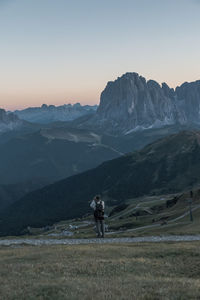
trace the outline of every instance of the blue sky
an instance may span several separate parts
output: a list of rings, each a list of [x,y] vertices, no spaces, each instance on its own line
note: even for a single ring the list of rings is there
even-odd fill
[[[20,107],[41,105],[42,103],[57,104],[80,102],[90,104],[99,102],[100,94],[109,80],[113,80],[127,72],[137,72],[148,79],[152,78],[160,82],[166,82],[173,87],[185,81],[192,81],[200,79],[200,0],[194,0],[73,0],[0,0],[0,106],[9,109]]]

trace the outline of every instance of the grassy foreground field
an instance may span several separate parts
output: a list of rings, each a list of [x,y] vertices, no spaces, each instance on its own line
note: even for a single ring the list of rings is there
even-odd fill
[[[200,242],[184,242],[180,243],[155,243],[96,245],[56,246],[40,246],[42,247],[23,246],[15,248],[5,247],[0,248],[0,300],[21,299],[29,300],[34,299],[54,299],[58,300],[65,299],[80,299],[84,300],[95,299],[150,299],[154,300],[159,299],[200,299]]]

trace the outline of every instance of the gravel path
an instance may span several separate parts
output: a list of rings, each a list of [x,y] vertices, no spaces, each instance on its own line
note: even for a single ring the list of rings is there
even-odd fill
[[[181,236],[175,235],[171,236],[152,236],[146,237],[124,238],[114,238],[96,239],[98,238],[90,239],[1,239],[0,242],[0,246],[22,245],[33,245],[37,246],[42,245],[66,245],[87,244],[97,244],[118,243],[131,243],[152,242],[172,242],[193,241],[200,241],[200,235],[183,235]]]

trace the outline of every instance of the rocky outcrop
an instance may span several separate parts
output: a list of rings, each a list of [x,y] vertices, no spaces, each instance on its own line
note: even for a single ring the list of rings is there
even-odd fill
[[[181,86],[176,88],[176,90],[172,89],[164,82],[161,87],[156,81],[151,80],[147,81],[144,77],[140,76],[136,73],[126,73],[126,74],[114,81],[108,83],[104,91],[102,92],[99,106],[96,117],[96,123],[99,126],[108,128],[112,131],[126,133],[140,129],[155,128],[161,127],[167,125],[192,123],[192,122],[200,124],[200,80],[192,83],[185,83]]]
[[[200,80],[193,82],[190,83],[186,82],[179,87],[177,87],[175,92],[176,94],[177,103],[179,104],[179,108],[180,106],[184,111],[187,122],[190,122],[199,124],[200,122]]]
[[[14,130],[22,126],[23,123],[15,114],[11,113],[7,113],[4,109],[0,109],[0,134],[11,130]]]

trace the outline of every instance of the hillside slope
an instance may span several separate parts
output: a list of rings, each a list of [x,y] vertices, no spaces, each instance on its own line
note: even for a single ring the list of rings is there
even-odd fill
[[[40,180],[39,181],[35,181],[25,182],[17,184],[0,185],[0,212],[3,212],[7,207],[21,198],[26,194],[27,194],[33,191],[34,190],[41,188],[48,184],[48,180],[47,182]]]
[[[120,153],[111,147],[107,146],[101,142],[101,137],[90,131],[70,129],[43,129],[39,131],[31,134],[21,136],[14,138],[0,146],[0,184],[8,184],[19,183],[31,180],[36,180],[41,179],[42,181],[46,180],[50,183],[57,180],[71,176],[88,169],[93,168],[104,161],[118,157]]]
[[[29,225],[37,227],[53,223],[57,221],[81,216],[89,211],[89,205],[88,201],[97,193],[101,193],[107,202],[107,205],[123,203],[124,200],[148,194],[171,193],[180,191],[194,186],[200,182],[200,132],[181,132],[181,133],[173,135],[147,146],[143,149],[102,164],[96,168],[75,176],[66,179],[29,194],[12,205],[1,218],[1,234],[18,234]]]

